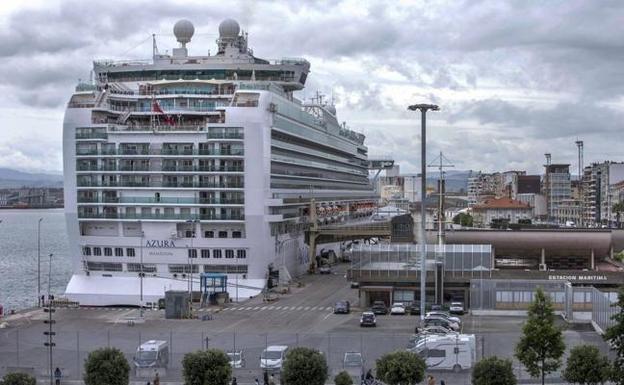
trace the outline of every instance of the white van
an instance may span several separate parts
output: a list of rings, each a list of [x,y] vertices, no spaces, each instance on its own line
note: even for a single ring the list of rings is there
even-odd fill
[[[149,340],[139,346],[133,359],[134,365],[138,368],[166,368],[168,364],[169,356],[168,344],[167,341],[157,340]]]
[[[414,347],[409,350],[419,354],[426,362],[427,368],[431,369],[459,371],[472,368],[476,358],[476,340],[474,335],[470,334],[451,334],[449,335],[430,335],[419,340]]]
[[[268,346],[262,353],[260,359],[260,368],[269,371],[280,371],[284,362],[286,354],[288,350],[288,346],[282,345],[277,345],[273,346]]]

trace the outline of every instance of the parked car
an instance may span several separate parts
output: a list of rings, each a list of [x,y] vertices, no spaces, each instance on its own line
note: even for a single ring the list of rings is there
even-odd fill
[[[405,305],[404,305],[401,303],[394,303],[391,308],[390,310],[390,314],[393,315],[404,315],[406,314],[406,310]]]
[[[408,311],[410,315],[420,315],[420,303],[418,302],[412,302],[409,306],[407,310]]]
[[[431,310],[432,311],[439,311],[443,310],[443,306],[440,304],[433,304],[432,303],[430,311]]]
[[[288,346],[280,345],[273,346],[268,346],[262,353],[260,359],[260,368],[269,371],[280,371],[284,362],[286,354],[288,350]]]
[[[349,314],[350,312],[350,302],[348,301],[337,301],[334,307],[334,314]]]
[[[423,326],[425,327],[432,326],[442,326],[451,329],[455,331],[460,331],[461,328],[460,325],[447,319],[443,317],[437,316],[428,316],[430,317],[425,317]]]
[[[350,283],[350,287],[353,288],[359,288],[360,286],[359,282],[353,281],[351,282]]]
[[[245,364],[243,352],[242,350],[237,350],[239,351],[234,351],[228,352],[226,353],[229,359],[230,365],[233,369],[242,368],[243,368]]]
[[[360,322],[360,326],[363,327],[369,326],[376,327],[376,317],[374,313],[372,312],[365,312],[361,314]]]
[[[427,327],[416,327],[415,329],[415,333],[418,334],[437,334],[444,335],[452,333],[456,333],[456,332],[449,328],[447,328],[443,326],[429,326]]]
[[[319,274],[331,274],[331,269],[329,265],[324,265],[319,268]]]
[[[388,309],[383,301],[374,301],[371,310],[374,314],[379,315],[384,315],[388,313]]]
[[[364,362],[361,352],[347,352],[344,354],[343,365],[343,370],[348,373],[352,380],[353,384],[360,384],[364,377]]]
[[[461,302],[451,302],[451,304],[449,308],[449,312],[452,314],[463,315],[465,312],[464,308],[464,304]]]
[[[434,311],[426,313],[426,317],[433,316],[442,317],[447,319],[451,321],[452,322],[459,324],[461,327],[461,320],[459,317],[451,316],[448,312],[438,311]]]

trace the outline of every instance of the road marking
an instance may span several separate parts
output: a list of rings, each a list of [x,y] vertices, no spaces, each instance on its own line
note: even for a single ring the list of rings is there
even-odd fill
[[[333,307],[326,307],[326,311],[327,309],[328,311],[333,309],[331,308]]]
[[[322,319],[325,320],[330,316],[333,314],[331,313],[329,313]]]
[[[310,310],[310,307],[309,306],[305,307],[304,310],[307,310],[305,311]]]
[[[276,307],[275,310],[281,310],[282,308],[282,306],[278,306],[280,307]]]
[[[275,308],[276,307],[272,306],[268,306],[268,308],[266,309],[271,310]]]

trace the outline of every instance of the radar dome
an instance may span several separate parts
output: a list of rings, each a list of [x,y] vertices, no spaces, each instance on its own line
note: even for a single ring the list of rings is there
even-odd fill
[[[174,26],[174,34],[178,42],[179,42],[184,46],[189,42],[194,33],[194,26],[189,20],[183,19],[177,22]]]
[[[333,115],[336,116],[336,107],[332,104],[331,104],[327,106],[327,110]]]
[[[232,19],[226,19],[220,23],[219,28],[219,33],[221,38],[233,38],[238,37],[240,31],[240,27],[237,21]]]

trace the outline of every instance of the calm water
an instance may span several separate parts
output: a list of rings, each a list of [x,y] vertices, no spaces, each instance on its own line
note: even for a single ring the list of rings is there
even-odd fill
[[[0,304],[4,305],[5,310],[27,308],[37,303],[37,223],[39,218],[43,218],[41,225],[41,281],[42,293],[46,295],[48,286],[49,254],[52,253],[51,293],[59,295],[63,293],[71,275],[71,261],[68,250],[68,243],[63,209],[52,209],[48,210],[0,210],[0,276]]]

